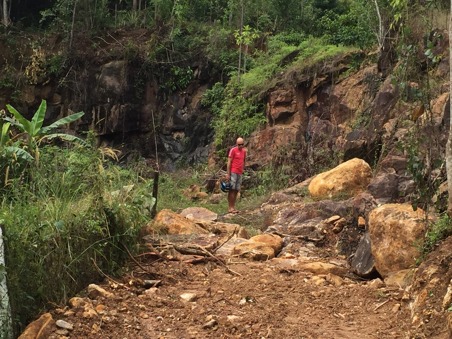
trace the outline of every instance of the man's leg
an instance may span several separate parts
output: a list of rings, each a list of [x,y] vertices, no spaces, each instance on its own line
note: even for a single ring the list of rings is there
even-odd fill
[[[236,211],[235,208],[235,204],[237,196],[238,191],[231,189],[230,189],[228,193],[228,209],[229,213],[232,213]]]

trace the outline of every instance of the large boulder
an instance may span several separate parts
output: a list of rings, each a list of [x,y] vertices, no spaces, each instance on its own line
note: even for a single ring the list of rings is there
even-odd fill
[[[188,219],[183,216],[168,209],[163,209],[156,215],[155,219],[152,224],[147,227],[151,233],[156,230],[167,234],[171,234],[175,235],[179,234],[205,234],[210,233],[193,221]]]
[[[372,254],[374,258],[376,268],[380,275],[384,278],[394,272],[413,267],[416,263],[416,261],[421,255],[421,250],[426,229],[426,217],[425,212],[421,209],[414,210],[410,204],[386,204],[374,209],[369,215],[368,223]]]
[[[367,278],[371,276],[375,273],[375,269],[374,260],[371,251],[371,245],[369,233],[365,233],[361,239],[359,243],[358,247],[351,261],[350,266],[352,271],[359,276]]]
[[[372,171],[370,166],[363,160],[358,158],[354,158],[337,166],[331,170],[322,173],[313,178],[308,187],[310,193],[313,198],[320,199],[339,197],[350,197],[359,192],[365,190],[372,177]]]
[[[268,260],[273,258],[281,251],[283,244],[283,239],[277,235],[271,234],[260,234],[262,235],[257,235],[249,239],[248,241],[240,243],[234,247],[232,254],[238,256],[254,260]]]
[[[216,221],[218,218],[218,214],[207,209],[203,207],[189,207],[182,210],[180,214],[184,217],[190,220],[199,221]]]

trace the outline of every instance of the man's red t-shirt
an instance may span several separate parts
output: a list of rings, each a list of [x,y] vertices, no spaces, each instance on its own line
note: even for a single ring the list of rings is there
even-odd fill
[[[231,157],[231,173],[243,174],[241,173],[243,173],[246,154],[246,149],[242,147],[238,147],[236,146],[232,148],[231,149],[228,156],[230,159]]]

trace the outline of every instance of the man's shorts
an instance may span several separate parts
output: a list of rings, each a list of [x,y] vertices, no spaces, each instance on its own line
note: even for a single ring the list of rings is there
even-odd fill
[[[230,178],[231,189],[233,190],[240,191],[242,180],[242,175],[235,173],[231,173]]]

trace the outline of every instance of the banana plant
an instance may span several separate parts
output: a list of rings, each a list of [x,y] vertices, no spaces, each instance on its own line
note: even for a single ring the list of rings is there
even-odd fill
[[[50,140],[56,138],[71,142],[77,142],[82,144],[86,144],[83,140],[73,135],[62,133],[53,133],[53,131],[64,125],[71,123],[81,118],[84,114],[84,112],[75,113],[61,119],[60,119],[48,126],[42,127],[47,109],[47,105],[45,100],[43,100],[31,120],[28,120],[11,105],[6,105],[7,109],[14,117],[3,117],[3,120],[15,127],[24,135],[27,141],[27,150],[32,157],[33,155],[37,162],[39,155],[38,145],[44,140]],[[2,126],[5,127],[6,123]],[[10,126],[6,127],[9,129]]]
[[[10,132],[11,122],[5,122],[2,124],[0,123],[1,127],[0,134],[0,152],[3,154],[14,154],[15,158],[19,158],[26,161],[32,160],[34,158],[30,154],[21,148],[14,144],[10,137]]]

